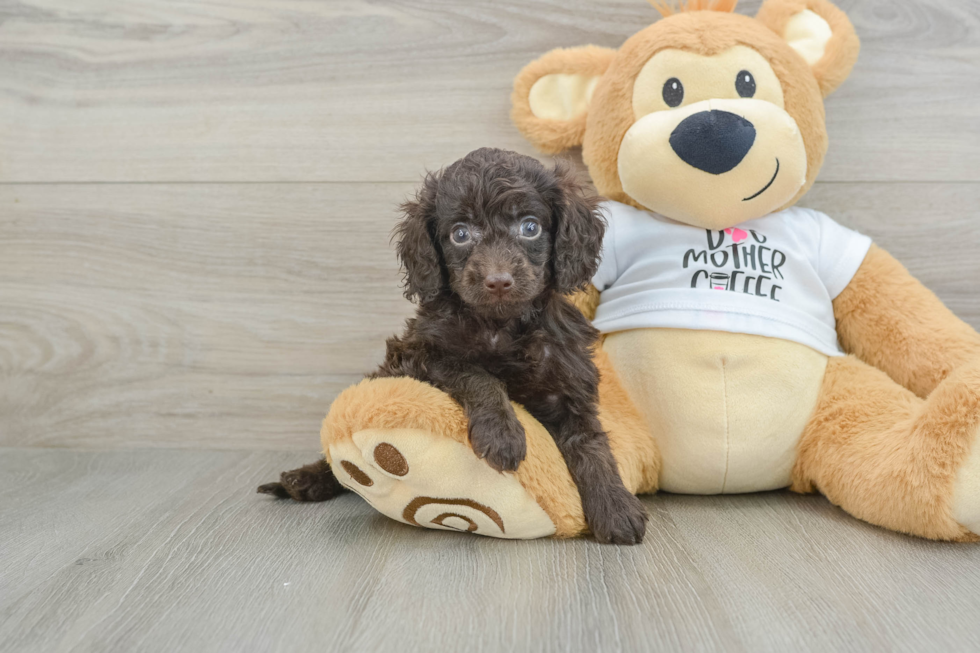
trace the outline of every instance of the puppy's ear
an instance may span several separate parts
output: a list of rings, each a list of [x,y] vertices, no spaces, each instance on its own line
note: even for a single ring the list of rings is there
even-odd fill
[[[433,232],[435,217],[435,203],[439,177],[439,173],[428,173],[414,200],[408,201],[402,204],[403,219],[395,229],[396,247],[397,254],[404,269],[404,294],[409,300],[423,302],[433,299],[439,292],[443,284],[443,275],[439,256],[433,241]]]
[[[599,197],[578,182],[573,171],[564,164],[558,163],[554,172],[558,182],[559,193],[553,204],[553,215],[556,221],[553,261],[556,287],[559,293],[567,294],[586,286],[597,271],[605,224],[598,209]]]

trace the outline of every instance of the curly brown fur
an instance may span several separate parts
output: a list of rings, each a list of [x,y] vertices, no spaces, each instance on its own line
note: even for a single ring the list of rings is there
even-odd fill
[[[258,493],[268,494],[281,498],[291,498],[297,501],[306,502],[318,502],[328,500],[347,490],[339,482],[334,476],[327,460],[321,459],[314,463],[289,471],[285,471],[281,473],[279,482],[270,483],[262,485],[257,488]]]
[[[473,152],[442,171],[427,176],[415,199],[403,205],[404,219],[396,229],[397,251],[405,271],[405,295],[419,304],[416,316],[408,320],[404,334],[388,339],[386,359],[372,377],[409,376],[441,388],[464,407],[469,421],[469,436],[474,452],[498,471],[515,471],[526,455],[525,433],[509,402],[521,403],[552,435],[581,494],[585,519],[600,542],[636,543],[642,540],[647,516],[641,502],[625,489],[596,412],[599,376],[591,355],[599,334],[564,295],[585,287],[596,271],[604,227],[597,209],[598,198],[585,192],[565,166],[549,170],[533,158],[506,151],[484,148]]]

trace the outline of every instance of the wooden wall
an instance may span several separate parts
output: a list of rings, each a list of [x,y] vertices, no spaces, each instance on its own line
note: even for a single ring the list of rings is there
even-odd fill
[[[320,419],[337,393],[378,363],[386,336],[397,330],[411,308],[399,293],[399,272],[388,242],[397,209],[426,168],[439,167],[482,145],[533,152],[508,121],[510,81],[522,65],[551,48],[591,43],[614,47],[657,16],[643,0],[310,1],[306,0],[111,1],[0,0],[0,446],[315,450]],[[803,202],[871,236],[894,253],[960,315],[980,328],[980,5],[972,1],[841,0],[864,43],[854,75],[827,103],[831,148],[819,182]],[[745,0],[739,11],[753,13],[760,2]]]

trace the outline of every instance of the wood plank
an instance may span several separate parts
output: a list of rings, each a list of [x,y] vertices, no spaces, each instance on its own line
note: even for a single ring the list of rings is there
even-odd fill
[[[720,497],[655,496],[644,499],[652,515],[648,538],[638,547],[607,547],[583,540],[514,542],[417,529],[389,521],[352,494],[322,505],[280,502],[253,493],[253,486],[305,458],[295,453],[253,452],[0,450],[0,474],[7,479],[0,508],[0,651],[111,650],[167,651],[532,650],[603,651],[662,650],[774,651],[797,650],[972,650],[979,641],[980,547],[923,541],[867,526],[843,514],[820,497],[775,493]]]
[[[490,145],[531,152],[508,120],[511,79],[524,64],[550,49],[592,43],[614,48],[657,16],[643,0],[469,0],[462,2],[216,0],[203,5],[194,1],[134,0],[129,2],[24,0],[0,5],[0,181],[414,181],[421,167],[439,167],[480,146]],[[853,78],[827,103],[832,146],[822,177],[823,181],[950,180],[980,181],[980,126],[975,119],[980,92],[980,14],[970,0],[842,0],[865,44]],[[761,1],[745,0],[739,11],[754,14]]]
[[[388,242],[398,203],[413,191],[411,184],[307,184],[203,185],[7,185],[0,190],[0,443],[23,446],[317,449],[318,425],[334,397],[381,361],[384,339],[398,331],[412,307],[400,296],[397,264]],[[818,184],[804,202],[871,236],[899,258],[963,318],[980,327],[980,303],[974,284],[980,276],[980,224],[974,217],[980,202],[980,184]]]
[[[388,244],[398,205],[413,189],[407,185],[289,185],[7,186],[0,188],[0,371],[0,442],[49,446],[176,446],[236,448],[259,446],[313,450],[318,446],[319,423],[335,395],[376,367],[383,356],[385,339],[399,329],[412,307],[400,294],[398,265]]]
[[[980,628],[962,626],[980,606],[975,590],[980,578],[980,552],[973,546],[962,547],[913,538],[859,522],[819,497],[777,493],[736,497],[717,497],[707,506],[698,497],[674,495],[666,498],[674,526],[684,539],[684,547],[730,617],[732,628],[748,650],[811,650],[815,651],[870,650],[909,651],[970,649],[980,644]],[[933,588],[941,587],[946,595],[935,604]],[[964,596],[964,601],[945,602],[950,596]]]

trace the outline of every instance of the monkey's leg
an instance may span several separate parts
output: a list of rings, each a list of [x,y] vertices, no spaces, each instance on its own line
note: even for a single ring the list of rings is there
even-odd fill
[[[980,540],[980,411],[980,365],[966,365],[952,373],[924,400],[891,379],[887,374],[852,357],[830,359],[818,404],[804,432],[794,469],[792,490],[803,492],[818,491],[855,517],[883,527],[931,539],[962,541]]]

